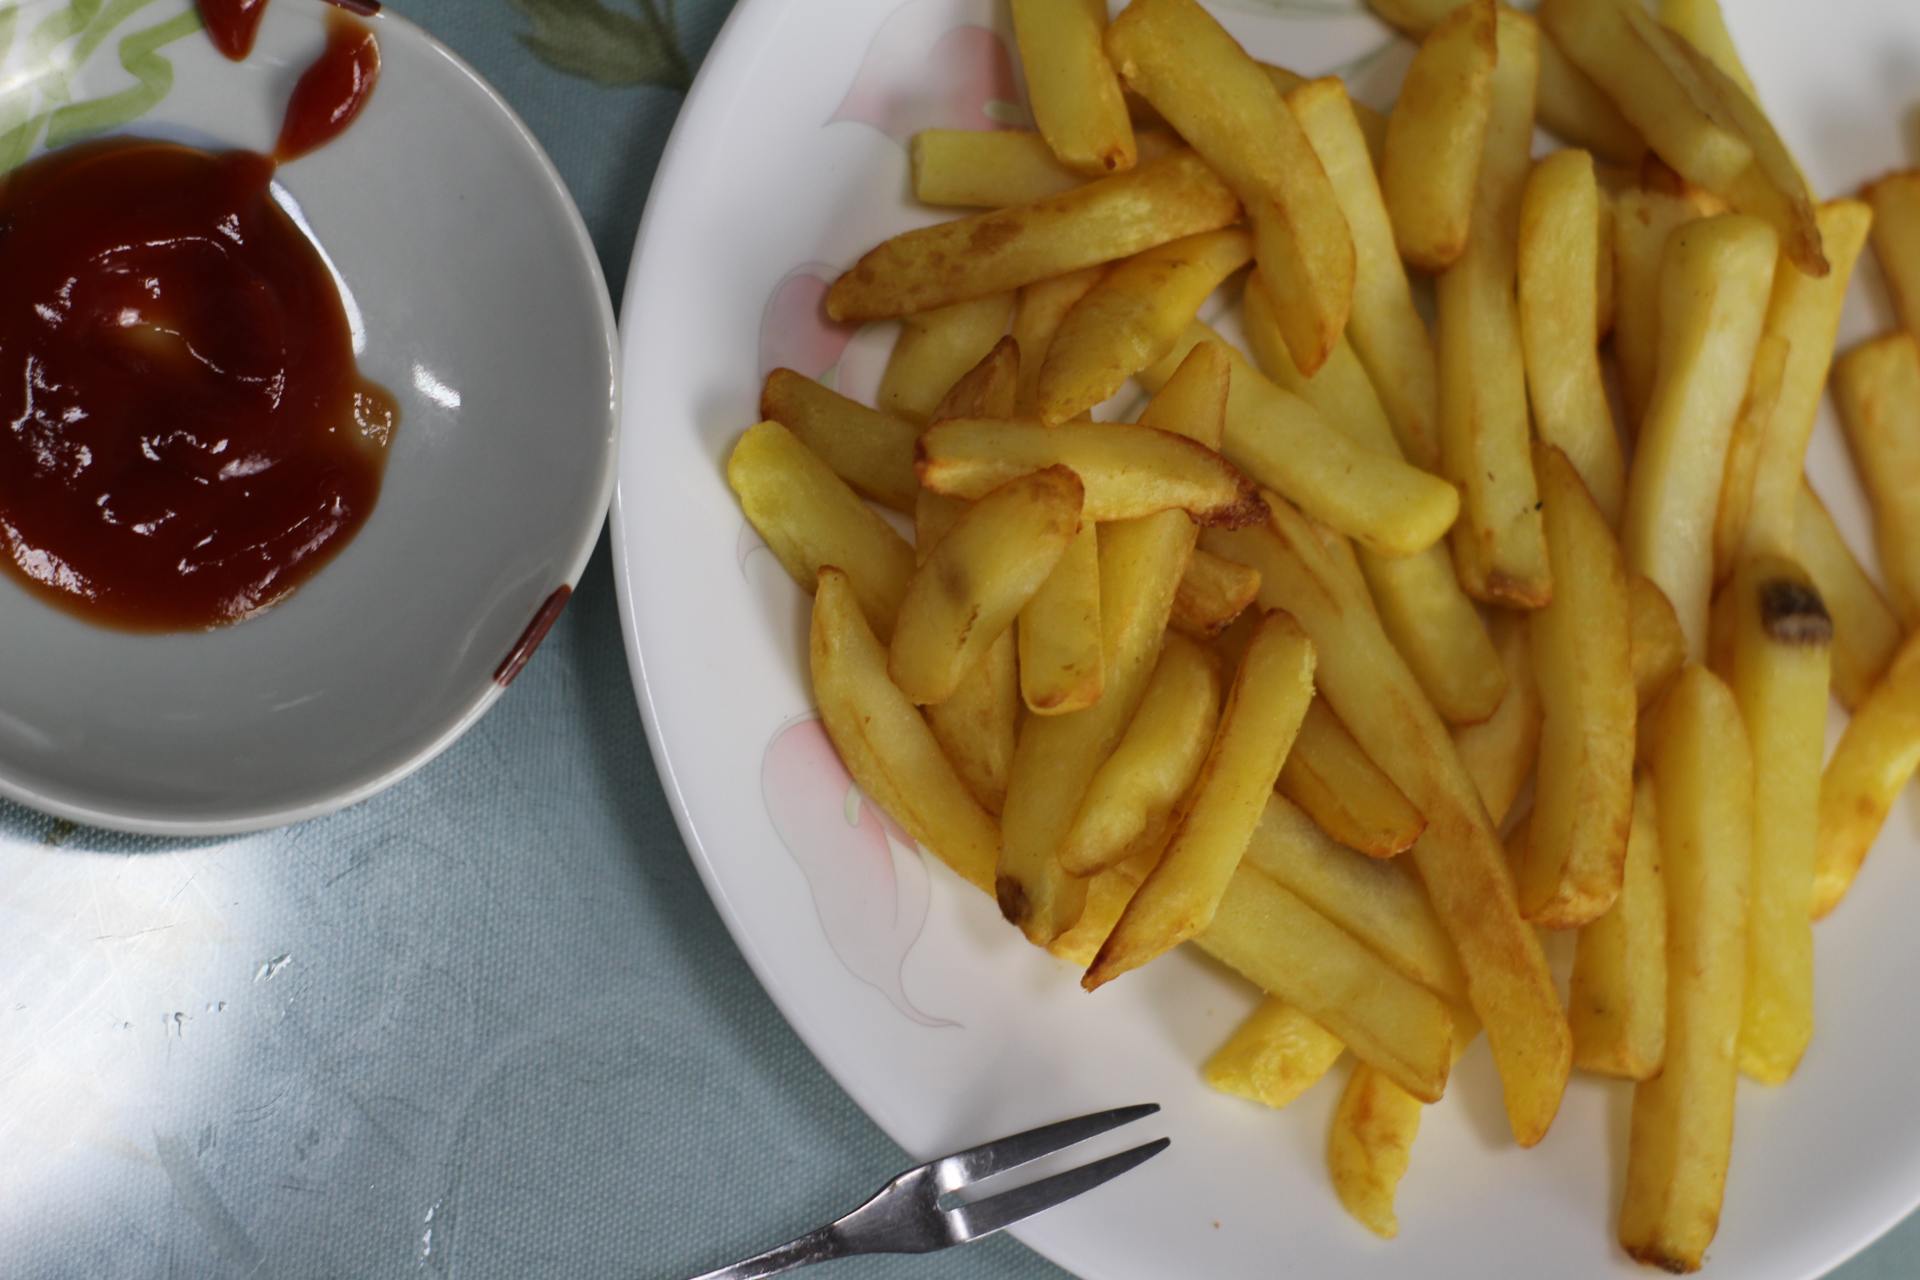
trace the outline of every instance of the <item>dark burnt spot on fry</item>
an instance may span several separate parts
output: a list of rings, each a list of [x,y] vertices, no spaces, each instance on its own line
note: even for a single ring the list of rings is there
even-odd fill
[[[996,879],[996,899],[1003,916],[1008,922],[1022,928],[1030,910],[1027,894],[1019,881],[1009,876],[1001,876]]]
[[[1020,233],[1019,221],[1010,217],[995,217],[982,220],[974,229],[967,240],[969,253],[984,254],[994,252],[1017,238]]]
[[[1808,584],[1790,579],[1771,579],[1761,584],[1758,592],[1761,623],[1768,637],[1779,643],[1798,646],[1821,646],[1831,644],[1833,637],[1832,620],[1818,591]]]

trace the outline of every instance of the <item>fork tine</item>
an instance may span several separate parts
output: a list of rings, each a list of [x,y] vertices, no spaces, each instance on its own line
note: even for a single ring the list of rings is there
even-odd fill
[[[932,1163],[951,1175],[942,1188],[949,1191],[1023,1165],[1160,1111],[1159,1105],[1150,1103],[1119,1108],[1050,1124],[951,1154]]]
[[[947,1215],[962,1240],[971,1241],[997,1231],[1079,1195],[1134,1168],[1169,1147],[1170,1139],[1163,1137],[1137,1147],[949,1211]]]

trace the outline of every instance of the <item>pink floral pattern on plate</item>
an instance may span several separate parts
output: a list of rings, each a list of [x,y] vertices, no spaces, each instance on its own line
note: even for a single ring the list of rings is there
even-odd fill
[[[851,121],[866,124],[904,145],[914,132],[927,128],[990,130],[1025,121],[1018,76],[1006,43],[998,32],[980,25],[952,25],[950,0],[922,0],[902,6],[887,19],[872,41],[851,88],[828,122]]]

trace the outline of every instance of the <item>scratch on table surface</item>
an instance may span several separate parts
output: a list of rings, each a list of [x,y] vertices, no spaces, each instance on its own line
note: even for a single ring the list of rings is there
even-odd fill
[[[155,1147],[162,1167],[180,1205],[208,1237],[216,1253],[235,1265],[240,1275],[253,1276],[262,1273],[266,1263],[266,1256],[222,1200],[179,1138],[155,1130]]]
[[[177,927],[177,922],[162,925],[158,925],[126,933],[115,934],[111,933],[95,935],[93,940],[97,941],[108,940],[126,940],[139,937],[148,934],[167,930]]]

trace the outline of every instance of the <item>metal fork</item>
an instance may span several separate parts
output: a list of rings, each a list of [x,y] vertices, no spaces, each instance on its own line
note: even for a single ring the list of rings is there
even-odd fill
[[[859,1254],[931,1252],[974,1241],[1086,1192],[1132,1169],[1166,1148],[1171,1141],[1163,1137],[1101,1160],[969,1203],[942,1209],[940,1198],[1160,1111],[1157,1103],[1115,1109],[1044,1126],[936,1159],[897,1175],[859,1208],[833,1222],[758,1255],[693,1278],[697,1280],[758,1280],[806,1265]]]

